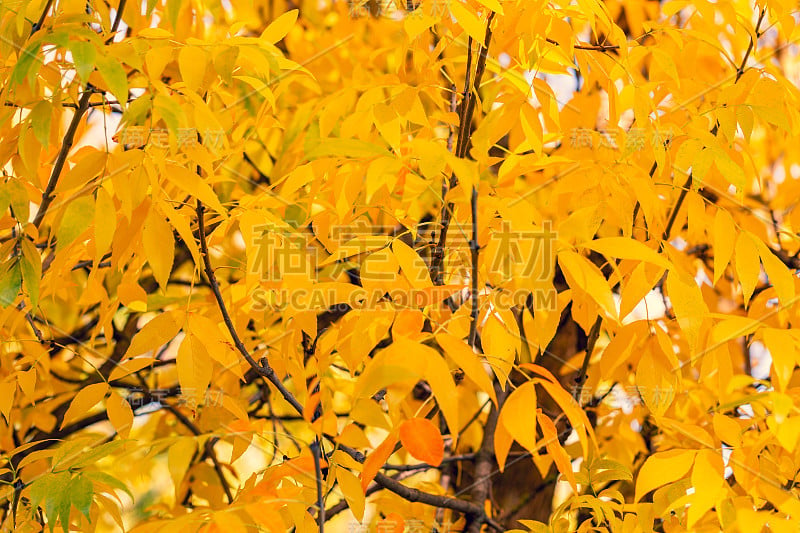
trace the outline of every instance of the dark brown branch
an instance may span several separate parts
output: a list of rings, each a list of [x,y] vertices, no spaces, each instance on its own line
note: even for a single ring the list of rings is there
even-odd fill
[[[49,179],[42,194],[42,199],[33,221],[34,226],[39,227],[46,214],[53,199],[53,193],[66,162],[70,150],[74,143],[76,132],[85,114],[89,108],[89,101],[95,90],[91,85],[87,84],[86,90],[82,95],[71,121],[64,136],[61,147],[57,156]],[[127,0],[120,0],[117,12],[111,28],[112,35],[106,44],[111,42],[120,25],[125,5]]]
[[[238,335],[223,299],[216,276],[210,262],[204,219],[204,208],[203,203],[197,200],[198,230],[203,264],[203,268],[223,319],[237,349],[252,368],[261,376],[266,379],[276,387],[283,397],[299,414],[303,415],[303,407],[295,397],[283,384],[269,364],[266,358],[261,358],[261,365],[253,358]]]
[[[410,465],[394,465],[386,463],[383,467],[384,470],[390,470],[402,472],[406,472],[430,469],[434,469],[441,468],[441,466],[437,467],[426,463],[422,463]],[[474,460],[475,454],[466,454],[463,455],[447,457],[443,459],[441,464],[444,465],[450,463]]]
[[[666,242],[669,238],[678,214],[687,194],[692,182],[692,173],[690,172],[687,177],[687,179],[682,188],[675,205],[671,212],[668,222],[662,235],[662,240]],[[737,69],[734,84],[739,81],[745,70],[746,64],[754,48],[755,44],[753,37],[751,36],[749,44],[741,63]],[[766,9],[762,9],[755,27],[755,32],[756,38],[760,37],[760,26],[766,13]],[[715,136],[719,125],[715,125],[711,132]]]
[[[583,382],[586,380],[588,368],[592,353],[599,336],[602,322],[602,316],[599,315],[590,330],[588,336],[587,341],[586,352],[584,356],[581,368],[574,380],[577,386],[575,388],[573,392],[573,397],[577,400],[579,400]]]
[[[36,23],[32,25],[30,34],[31,36],[37,32],[43,25],[45,19],[53,4],[53,0],[48,0],[39,18]]]
[[[477,214],[478,208],[478,192],[477,185],[472,187],[471,204],[472,240],[470,240],[471,260],[471,299],[472,305],[470,321],[469,342],[470,346],[475,347],[477,338],[477,325],[479,317],[479,292],[478,273],[479,267],[478,263],[479,257],[478,230]]]
[[[79,100],[78,106],[74,114],[66,132],[59,152],[49,179],[43,192],[41,202],[33,221],[34,226],[39,227],[53,199],[53,193],[61,173],[63,169],[70,150],[74,142],[75,135],[83,117],[89,106],[89,100],[94,92],[92,88],[88,87]]]
[[[484,426],[484,432],[481,445],[475,457],[474,478],[471,494],[474,504],[480,507],[482,511],[479,515],[475,513],[467,516],[466,533],[480,533],[482,524],[487,522],[487,516],[483,511],[484,503],[488,498],[491,485],[491,476],[495,466],[494,443],[494,436],[496,429],[500,410],[503,400],[503,392],[495,385],[495,389],[498,394],[498,406],[492,405],[486,422]]]
[[[318,436],[310,446],[314,461],[316,487],[317,491],[317,504],[318,508],[317,521],[319,533],[324,533],[324,526],[326,519],[326,510],[324,506],[323,487],[323,477],[321,465],[321,457],[322,453],[321,448],[321,444]]]
[[[471,122],[477,96],[485,69],[488,51],[492,36],[491,26],[495,13],[491,12],[487,19],[487,24],[484,42],[479,51],[479,56],[476,67],[476,71],[471,90],[470,89],[471,61],[472,61],[471,46],[472,38],[469,39],[470,47],[467,58],[467,65],[464,90],[459,118],[458,138],[455,151],[456,157],[464,157],[469,143],[469,134]],[[434,275],[433,282],[437,285],[443,284],[442,271],[444,252],[450,221],[454,207],[453,202],[447,202],[443,195],[442,201],[443,203],[440,217],[441,225],[439,240],[434,248],[431,271]],[[448,190],[456,187],[458,183],[456,175],[452,173],[449,180]],[[447,192],[443,184],[443,194]]]
[[[484,512],[482,507],[470,502],[456,498],[446,496],[430,494],[407,486],[388,476],[378,473],[375,477],[375,482],[384,488],[398,495],[409,502],[418,502],[435,507],[441,507],[460,512],[468,516],[484,517]],[[337,447],[349,455],[357,461],[363,463],[366,459],[365,455],[355,449],[338,442]],[[332,440],[334,437],[326,436]]]

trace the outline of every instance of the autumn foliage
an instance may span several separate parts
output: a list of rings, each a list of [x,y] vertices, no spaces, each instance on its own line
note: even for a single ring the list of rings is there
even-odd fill
[[[0,2],[0,522],[4,531],[349,532],[797,531],[800,521],[800,329],[800,208],[800,67],[796,5],[780,0],[551,0],[16,0]]]

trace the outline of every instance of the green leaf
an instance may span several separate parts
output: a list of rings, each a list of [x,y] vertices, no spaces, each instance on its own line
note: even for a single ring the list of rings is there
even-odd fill
[[[60,517],[62,524],[62,528],[64,532],[68,532],[70,523],[71,500],[70,493],[70,483],[68,482],[64,484],[64,486],[58,488],[57,499],[56,504],[58,516]],[[54,531],[55,523],[57,522],[50,520],[49,524],[51,532]]]
[[[80,78],[84,83],[88,82],[89,77],[95,66],[97,50],[93,44],[87,41],[71,41],[69,47],[77,73]]]
[[[45,498],[45,515],[47,519],[50,531],[54,531],[55,526],[60,516],[62,521],[64,531],[69,531],[69,513],[71,506],[70,493],[69,489],[71,476],[68,472],[63,472],[59,473],[48,473],[37,479],[31,485],[31,498],[33,507],[38,507],[42,499]]]
[[[20,266],[23,280],[33,309],[37,309],[39,297],[39,289],[42,272],[41,256],[33,243],[27,239],[22,239],[22,257],[20,262]]]
[[[4,182],[0,187],[0,217],[4,216],[11,203],[11,196],[7,186]]]
[[[5,185],[7,191],[10,197],[10,202],[15,219],[22,224],[27,223],[30,215],[29,208],[29,200],[27,191],[19,180],[15,179],[10,179]]]
[[[126,102],[128,98],[128,85],[127,76],[124,69],[118,60],[108,57],[101,57],[96,60],[98,70],[108,86],[109,91],[116,97],[119,102]]]
[[[72,504],[88,519],[93,498],[93,483],[83,475],[80,474],[71,480],[69,489]]]
[[[34,64],[40,61],[37,54],[41,45],[38,40],[36,40],[28,45],[25,49],[21,51],[20,56],[14,68],[11,79],[13,84],[20,84],[24,82],[26,78],[32,82],[31,78],[35,71],[33,68]]]
[[[227,84],[231,84],[233,71],[239,52],[238,47],[232,46],[224,46],[221,52],[217,53],[213,60],[215,69],[219,75]]]
[[[81,456],[75,458],[75,461],[65,463],[62,467],[67,467],[73,469],[85,467],[95,463],[104,457],[114,452],[124,445],[125,440],[115,440],[94,448]]]
[[[0,277],[0,306],[4,308],[12,304],[19,293],[22,281],[19,264],[16,259],[12,259],[9,263]]]
[[[50,486],[53,482],[54,474],[50,473],[46,473],[33,480],[30,485],[30,491],[31,507],[35,509],[39,506],[41,502],[47,495],[50,491]]]
[[[69,467],[67,466],[62,466],[62,462],[66,459],[73,461],[83,449],[91,445],[92,439],[88,437],[84,437],[67,441],[66,441],[57,448],[52,460],[52,469],[65,470]]]
[[[183,116],[183,112],[175,100],[164,95],[158,94],[155,98],[153,104],[154,109],[157,111],[166,124],[170,132],[174,135],[176,135],[182,121]]]
[[[148,97],[140,97],[132,101],[125,110],[123,118],[123,122],[128,125],[131,126],[142,124],[152,108],[152,100]]]
[[[87,229],[93,219],[94,213],[94,202],[92,197],[87,195],[76,199],[69,204],[66,209],[60,224],[56,232],[57,243],[56,244],[56,251],[59,251],[71,243]]]
[[[49,143],[50,129],[52,113],[52,103],[43,100],[34,106],[29,116],[31,127],[36,138],[42,146],[47,147]]]
[[[111,488],[122,490],[126,493],[133,499],[134,497],[132,493],[122,482],[106,473],[98,471],[93,471],[91,472],[85,472],[83,475],[87,478],[95,482],[103,484]]]

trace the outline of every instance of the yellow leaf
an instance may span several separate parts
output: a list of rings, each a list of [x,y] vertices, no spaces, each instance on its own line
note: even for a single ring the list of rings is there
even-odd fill
[[[424,13],[415,13],[414,16],[406,16],[404,19],[404,29],[409,38],[409,41],[413,41],[420,35],[426,31],[437,21],[434,18]]]
[[[451,433],[457,438],[457,432],[461,429],[459,422],[459,414],[458,395],[453,377],[447,364],[440,354],[430,347],[418,343],[416,350],[420,350],[420,354],[427,362],[424,375],[430,386],[433,394],[443,414]]]
[[[609,316],[617,321],[617,308],[610,287],[598,268],[583,256],[565,249],[558,254],[558,261],[561,266],[569,285],[573,290],[586,292],[605,312]]]
[[[131,358],[146,352],[154,350],[173,339],[178,333],[183,325],[184,317],[183,313],[178,311],[168,311],[158,315],[142,327],[133,338],[129,347],[125,354],[125,358]]]
[[[535,382],[529,381],[521,385],[508,396],[502,407],[498,421],[498,425],[502,424],[507,432],[524,448],[533,454],[538,451],[536,419],[532,415],[537,405],[537,398],[535,388]]]
[[[595,450],[597,449],[596,438],[592,426],[587,417],[585,412],[569,392],[564,389],[559,382],[553,379],[534,379],[536,383],[540,384],[559,406],[578,435],[584,456],[588,456],[590,441],[593,445]],[[538,365],[527,365],[526,363],[525,367],[530,368]]]
[[[720,279],[732,257],[734,249],[736,236],[736,229],[731,215],[724,209],[718,208],[715,216],[713,232],[714,236],[713,244],[714,250],[714,285]]]
[[[504,387],[513,366],[520,345],[519,340],[510,333],[504,324],[493,313],[489,317],[481,333],[481,339],[484,351],[487,360],[503,386]]]
[[[192,437],[182,437],[177,439],[175,443],[170,446],[167,456],[168,469],[174,485],[176,497],[177,499],[181,494],[181,484],[192,461],[197,448],[196,440]]]
[[[690,276],[673,270],[667,275],[666,287],[669,300],[681,329],[686,337],[690,347],[694,351],[698,343],[701,325],[708,310],[697,282]]]
[[[134,419],[134,415],[131,407],[128,402],[113,390],[112,390],[106,402],[107,411],[109,420],[117,432],[123,439],[128,438]]]
[[[754,239],[765,271],[770,282],[774,287],[780,303],[784,306],[789,306],[794,303],[795,295],[795,286],[793,273],[773,252],[766,244],[759,239]]]
[[[450,359],[464,371],[467,378],[472,380],[479,388],[489,396],[496,405],[497,401],[495,390],[483,364],[478,356],[468,344],[457,337],[448,333],[444,333],[436,335],[436,341],[442,348]]]
[[[457,22],[459,26],[467,32],[467,34],[477,42],[483,44],[485,36],[485,28],[483,23],[473,11],[465,4],[459,0],[455,0],[449,4],[450,12]]]
[[[760,266],[758,250],[751,235],[745,231],[739,234],[735,247],[735,264],[736,272],[741,284],[745,303],[745,308],[748,304],[751,296],[758,282],[761,270]]]
[[[723,472],[724,468],[721,452],[713,450],[700,450],[695,459],[691,479],[694,492],[691,505],[688,506],[687,524],[691,530],[703,515],[715,505],[722,494],[722,490],[725,483]]]
[[[153,271],[153,275],[162,289],[166,290],[174,259],[174,240],[171,228],[162,215],[155,208],[151,208],[145,221],[143,229],[143,239],[144,251]]]
[[[193,398],[195,404],[201,404],[212,377],[212,361],[203,343],[191,333],[185,336],[178,350],[176,363],[179,383],[182,397]]]
[[[31,400],[35,400],[36,371],[36,367],[33,367],[25,371],[20,371],[16,373],[17,378],[17,382],[21,391]]]
[[[791,333],[787,330],[771,328],[764,328],[761,332],[763,341],[770,353],[772,360],[774,383],[778,391],[785,391],[787,388],[795,367],[797,347],[794,338]]]
[[[140,357],[125,360],[116,365],[114,369],[109,376],[108,381],[113,381],[121,378],[138,371],[152,364],[157,359],[150,357]]]
[[[137,32],[137,36],[144,38],[151,39],[164,39],[173,37],[173,34],[165,29],[161,28],[144,28]]]
[[[166,216],[169,221],[190,251],[195,265],[202,265],[202,260],[198,246],[189,222],[186,216],[173,209],[169,202],[159,202],[159,207]]]
[[[622,296],[620,304],[620,317],[624,318],[644,299],[661,278],[664,270],[648,263],[639,263],[633,270],[624,284],[622,291]]]
[[[582,246],[598,252],[607,257],[645,261],[659,266],[665,269],[672,269],[672,264],[655,251],[644,244],[636,240],[624,237],[609,237],[590,241]]]
[[[415,458],[435,467],[440,465],[443,459],[444,449],[444,442],[441,434],[438,428],[429,420],[425,418],[415,418],[401,422],[399,429],[399,436],[404,448]]]
[[[102,400],[108,390],[108,384],[103,382],[89,385],[79,390],[72,401],[64,416],[61,426],[61,430],[70,422],[82,416],[87,414],[88,411]]]
[[[495,453],[499,468],[502,473],[504,470],[507,458],[514,440],[504,424],[498,423],[494,433],[494,443]]]
[[[665,358],[659,352],[656,343],[650,341],[649,348],[641,358],[637,367],[636,380],[637,389],[647,407],[657,417],[662,416],[671,404],[676,394],[677,380],[674,369],[669,366]]]
[[[245,408],[243,407],[241,402],[234,398],[226,394],[222,396],[222,406],[233,414],[241,420],[245,421],[249,420],[248,414]]]
[[[149,76],[154,79],[160,79],[165,68],[172,60],[172,51],[168,48],[156,48],[154,47],[147,51],[145,55],[145,62]]]
[[[737,316],[733,316],[721,321],[714,326],[712,330],[712,339],[714,343],[723,343],[753,333],[759,326],[763,325],[763,322],[746,317]]]
[[[180,51],[178,60],[181,76],[186,85],[193,91],[197,91],[201,88],[206,68],[208,57],[205,51],[198,47],[190,46],[184,46]]]
[[[456,177],[463,192],[467,198],[472,188],[477,186],[479,182],[479,174],[478,163],[474,161],[457,157],[449,152],[446,155],[447,161]]]
[[[322,141],[316,146],[307,152],[308,159],[312,160],[324,157],[335,157],[346,158],[365,159],[377,156],[386,156],[389,154],[382,146],[357,139],[330,138]]]
[[[285,37],[294,25],[298,17],[299,11],[297,8],[284,13],[272,22],[269,25],[260,36],[261,39],[272,44],[276,43]]]
[[[7,424],[10,420],[10,415],[14,400],[14,396],[16,392],[16,382],[12,380],[0,382],[0,412],[5,418]]]
[[[718,438],[729,446],[738,447],[741,445],[742,438],[742,430],[738,423],[731,418],[720,413],[714,413],[713,422],[714,431]]]
[[[282,197],[288,198],[299,189],[311,182],[314,178],[313,170],[311,164],[305,164],[293,169],[283,183],[280,193]]]
[[[341,466],[336,467],[336,477],[339,487],[348,505],[349,510],[353,513],[354,518],[358,521],[362,522],[365,508],[365,497],[358,478],[348,470]]]
[[[58,193],[86,185],[96,177],[105,167],[108,155],[105,151],[92,151],[83,157],[67,172],[60,178],[54,191]]]
[[[479,3],[495,12],[502,15],[504,12],[501,4],[499,0],[477,0]]]
[[[402,271],[412,286],[417,289],[424,289],[432,286],[429,272],[424,260],[418,255],[416,251],[407,245],[399,239],[395,239],[392,245],[392,250],[400,265]]]
[[[95,261],[99,263],[101,259],[111,245],[116,227],[116,210],[113,200],[107,191],[103,187],[99,187],[97,192],[94,216],[95,256]]]
[[[635,497],[633,502],[637,502],[647,493],[657,488],[680,479],[690,470],[695,458],[696,450],[675,449],[662,452],[658,452],[648,457],[640,470],[636,480]]]
[[[167,179],[175,184],[185,192],[193,196],[222,215],[226,215],[226,210],[220,202],[217,196],[207,182],[195,173],[181,166],[166,164]]]

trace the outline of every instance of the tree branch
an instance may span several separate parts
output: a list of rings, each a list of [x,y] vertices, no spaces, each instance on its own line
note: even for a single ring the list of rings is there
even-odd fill
[[[42,199],[33,221],[35,227],[39,228],[53,200],[53,193],[65,164],[70,150],[74,143],[75,135],[84,115],[89,108],[89,101],[95,90],[88,82],[86,89],[79,101],[78,105],[66,132],[60,149],[55,161],[50,177],[42,194]],[[112,36],[105,42],[108,44],[113,41],[114,34],[118,31],[127,0],[120,0],[115,18],[111,30]]]
[[[226,326],[232,338],[236,348],[256,373],[266,379],[276,387],[283,397],[299,414],[303,415],[303,407],[295,397],[283,384],[269,364],[266,358],[261,358],[261,364],[257,363],[251,355],[238,335],[223,299],[216,276],[210,262],[204,220],[204,205],[198,200],[196,209],[198,217],[198,230],[200,241],[201,254],[203,259],[203,269],[208,279],[209,285],[216,300]]]
[[[476,67],[476,71],[471,90],[470,85],[471,65],[472,57],[471,50],[468,50],[464,94],[462,98],[458,136],[455,153],[456,157],[464,157],[469,141],[469,131],[475,102],[485,69],[488,51],[492,36],[491,26],[495,13],[491,12],[487,19],[487,24],[484,42],[479,51],[479,56]],[[447,235],[454,206],[453,202],[446,202],[444,197],[442,198],[441,227],[439,239],[435,247],[431,270],[435,275],[433,282],[437,285],[442,285],[442,265]],[[454,173],[450,176],[448,190],[456,187],[458,183],[457,177]],[[442,191],[446,193],[444,185]],[[471,37],[469,41],[471,49]]]

